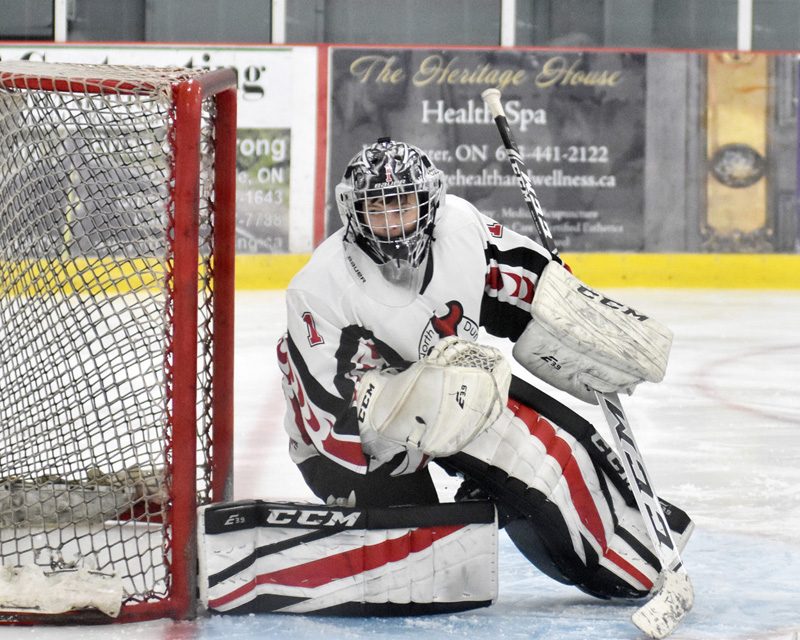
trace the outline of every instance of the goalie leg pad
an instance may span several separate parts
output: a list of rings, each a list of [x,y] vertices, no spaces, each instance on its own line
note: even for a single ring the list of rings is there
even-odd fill
[[[562,582],[572,584],[597,597],[642,597],[650,592],[661,568],[623,474],[618,468],[619,462],[591,425],[568,409],[515,378],[511,388],[512,410],[459,454],[437,462],[458,471],[478,484],[505,509],[516,513],[520,518],[505,526],[509,535],[523,554],[546,574]],[[681,510],[672,507],[673,515],[668,522],[680,529],[683,545],[691,532],[691,521]],[[548,414],[548,420],[530,406]]]
[[[490,605],[497,598],[497,527],[494,506],[489,502],[364,509],[295,503],[244,501],[201,507],[198,527],[200,600],[207,609],[216,613],[251,613],[258,612],[307,613],[337,615],[410,615],[461,611]]]

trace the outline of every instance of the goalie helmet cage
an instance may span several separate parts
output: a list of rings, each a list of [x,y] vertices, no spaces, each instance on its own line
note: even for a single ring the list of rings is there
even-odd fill
[[[0,62],[0,475],[0,569],[7,579],[11,568],[32,567],[47,579],[66,574],[99,576],[120,582],[120,621],[193,617],[196,604],[196,505],[230,498],[232,465],[233,273],[235,234],[236,79],[234,71],[21,62]],[[45,589],[14,582],[10,602],[0,602],[0,623],[100,622],[113,620],[89,604],[53,605]]]

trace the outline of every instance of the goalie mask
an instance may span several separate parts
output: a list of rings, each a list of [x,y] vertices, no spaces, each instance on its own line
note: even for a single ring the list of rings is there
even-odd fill
[[[396,306],[408,304],[418,292],[424,265],[429,252],[437,210],[445,192],[443,175],[420,149],[412,145],[387,138],[381,138],[355,156],[349,163],[342,180],[336,187],[336,201],[345,229],[344,241],[347,258],[357,280],[366,284],[368,294],[382,303]],[[380,274],[381,283],[370,282],[371,274]]]

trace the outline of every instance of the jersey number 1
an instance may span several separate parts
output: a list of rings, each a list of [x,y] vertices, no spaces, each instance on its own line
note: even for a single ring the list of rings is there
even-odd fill
[[[307,311],[302,314],[302,318],[306,325],[309,344],[313,347],[324,343],[324,340],[317,330],[314,319],[311,313]]]

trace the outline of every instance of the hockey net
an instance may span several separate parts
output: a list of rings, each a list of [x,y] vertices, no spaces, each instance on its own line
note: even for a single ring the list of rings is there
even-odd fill
[[[230,497],[232,406],[233,229],[235,174],[235,76],[232,70],[209,72],[179,69],[10,62],[0,66],[0,621],[46,621],[66,615],[70,621],[192,616],[196,582],[194,541],[197,505]]]

